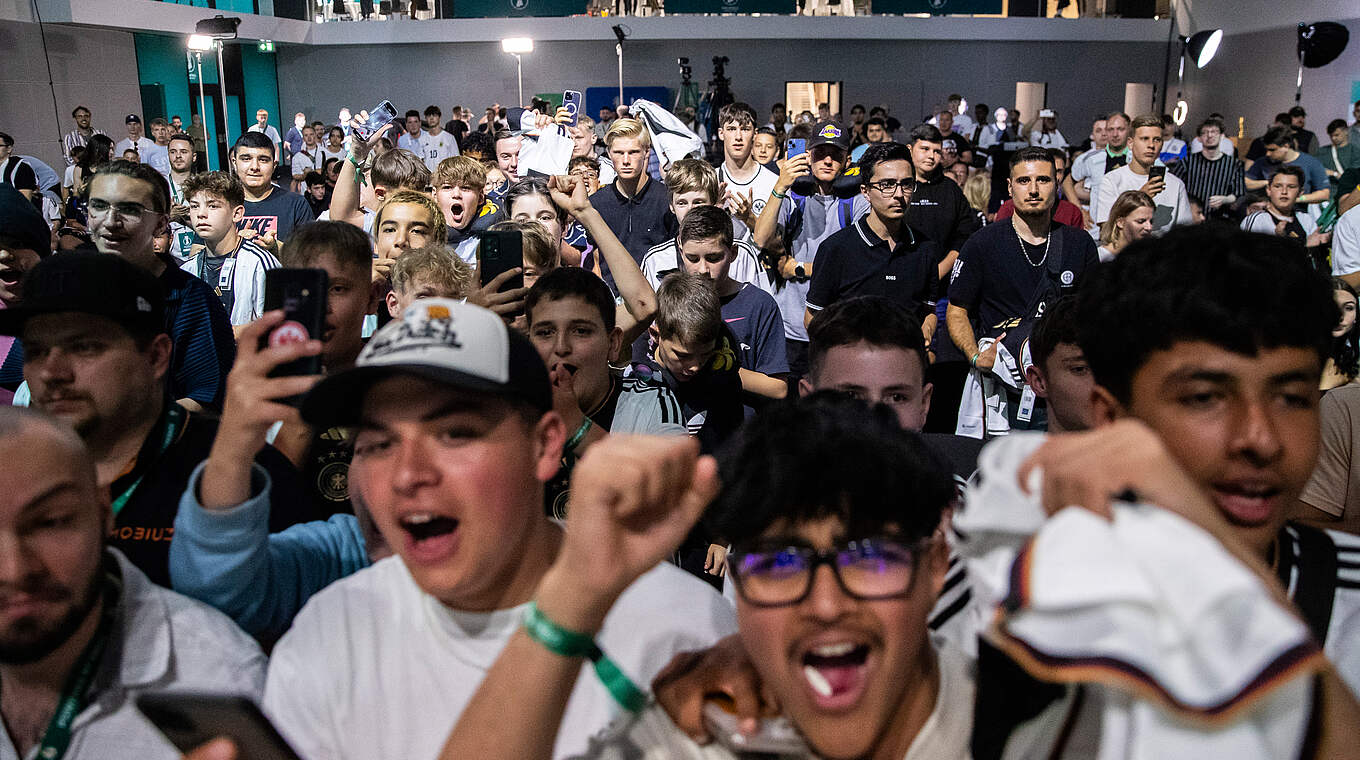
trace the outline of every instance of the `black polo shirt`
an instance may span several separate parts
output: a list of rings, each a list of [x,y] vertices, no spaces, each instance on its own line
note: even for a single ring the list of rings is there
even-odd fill
[[[675,227],[669,205],[669,191],[664,184],[649,177],[637,194],[630,198],[619,191],[615,182],[589,196],[592,206],[599,212],[610,229],[639,264],[650,248],[674,237]],[[614,279],[602,258],[600,265],[605,281],[616,294]]]
[[[134,463],[109,485],[110,497],[117,509],[109,543],[118,549],[154,582],[165,587],[170,587],[168,553],[178,506],[194,469],[207,458],[218,428],[217,420],[184,412],[180,407],[168,407],[148,435]],[[325,517],[313,510],[311,501],[307,498],[300,475],[284,455],[269,445],[264,445],[254,459],[269,473],[273,485],[269,523],[270,532],[277,532],[291,525]]]
[[[904,223],[896,249],[890,250],[887,241],[877,236],[870,227],[867,214],[850,226],[836,232],[820,244],[806,303],[809,310],[817,312],[845,298],[863,295],[877,295],[887,297],[908,308],[922,320],[934,312],[938,289],[937,262],[940,257],[939,245]]]

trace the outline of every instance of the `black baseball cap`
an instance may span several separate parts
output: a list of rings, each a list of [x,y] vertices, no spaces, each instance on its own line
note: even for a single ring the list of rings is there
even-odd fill
[[[75,312],[105,317],[131,330],[163,332],[165,327],[165,308],[163,290],[158,280],[148,272],[116,255],[90,252],[64,252],[43,259],[26,274],[23,281],[23,300],[16,306],[0,311],[0,335],[18,336],[27,319],[37,315],[67,312]]]
[[[125,121],[126,124],[141,123],[141,119],[138,115],[134,114],[130,114],[126,116]]]
[[[0,183],[0,236],[9,238],[20,248],[32,250],[41,256],[47,256],[51,251],[51,232],[41,215],[30,201],[10,185]]]
[[[844,151],[849,151],[849,135],[842,124],[832,121],[817,122],[814,128],[814,133],[808,142],[807,148],[810,150],[816,147],[829,144],[839,148]]]

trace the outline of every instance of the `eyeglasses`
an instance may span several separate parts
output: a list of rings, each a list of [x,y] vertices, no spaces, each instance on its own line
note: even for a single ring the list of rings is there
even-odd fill
[[[91,199],[87,205],[88,215],[94,217],[102,217],[107,215],[111,212],[126,220],[139,221],[144,215],[161,213],[150,209],[138,203],[127,202],[111,203],[102,199]]]
[[[769,546],[735,550],[728,561],[736,590],[747,603],[762,607],[775,607],[799,604],[810,595],[818,566],[825,564],[829,566],[841,590],[850,597],[862,600],[876,600],[903,596],[910,588],[921,543],[910,544],[889,538],[873,538],[846,542],[826,551],[818,551],[807,545]]]
[[[911,178],[896,181],[892,180],[884,180],[868,183],[868,187],[872,188],[885,195],[890,196],[895,195],[897,190],[900,188],[904,195],[910,195],[914,192],[916,185],[916,180]]]

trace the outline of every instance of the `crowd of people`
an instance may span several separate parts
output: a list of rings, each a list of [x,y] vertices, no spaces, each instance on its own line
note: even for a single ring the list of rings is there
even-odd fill
[[[705,130],[646,101],[589,116],[547,104],[411,109],[386,126],[344,109],[335,125],[299,113],[283,135],[264,109],[230,147],[228,169],[208,171],[201,122],[127,115],[121,142],[94,128],[90,108],[75,108],[65,176],[0,138],[0,459],[0,758],[240,758],[242,734],[176,749],[138,708],[138,696],[186,691],[249,697],[301,758],[805,758],[1352,757],[1360,718],[1360,190],[1360,101],[1319,139],[1296,106],[1250,144],[1230,138],[1216,113],[1184,135],[1168,116],[1103,113],[1072,143],[1047,107],[1029,122],[954,95],[910,124],[878,107],[796,114],[734,102],[719,111],[709,161]],[[278,269],[324,274],[324,314],[312,333],[269,296]],[[521,252],[502,272],[492,264],[507,249]]]

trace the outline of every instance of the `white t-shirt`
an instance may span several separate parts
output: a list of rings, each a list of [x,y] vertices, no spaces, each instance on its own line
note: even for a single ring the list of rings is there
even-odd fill
[[[397,147],[403,149],[410,151],[418,156],[422,156],[422,150],[420,140],[424,134],[423,130],[420,134],[413,136],[408,132],[402,131],[396,142]]]
[[[1030,136],[1030,145],[1047,148],[1066,148],[1069,144],[1060,131],[1056,130],[1050,133],[1045,133],[1040,130],[1033,130]]]
[[[264,134],[278,147],[282,141],[278,131],[274,126],[266,124],[263,129],[257,123],[251,126],[247,131],[256,132],[260,132]]]
[[[753,217],[758,219],[773,191],[779,176],[763,166],[757,165],[757,172],[745,182],[737,182],[729,172],[725,162],[717,171],[720,183],[726,183],[726,191],[733,194],[751,195],[753,203]]]
[[[128,138],[124,138],[115,145],[112,157],[115,159],[121,159],[125,151],[129,149],[134,149],[138,151],[140,161],[146,162],[149,150],[155,147],[155,142],[144,136],[135,142]]]
[[[447,158],[459,155],[459,150],[454,136],[450,132],[442,131],[437,135],[432,135],[427,132],[422,132],[419,141],[420,150],[417,154],[422,158],[431,172],[436,170],[440,162]]]
[[[735,254],[728,273],[732,280],[745,284],[751,284],[767,292],[773,293],[773,287],[770,283],[768,275],[759,261],[759,254],[755,246],[740,240],[734,241]],[[677,241],[674,238],[650,248],[643,258],[640,266],[645,277],[654,290],[660,286],[661,274],[684,268],[679,259]]]
[[[1240,226],[1245,231],[1254,232],[1271,235],[1277,235],[1277,222],[1288,220],[1276,216],[1269,210],[1261,210],[1250,214],[1243,220]],[[1306,213],[1298,213],[1291,218],[1302,228],[1305,238],[1316,230],[1317,225],[1315,220]]]
[[[66,167],[63,175],[62,188],[74,188],[74,172],[76,168],[75,164]]]
[[[936,648],[941,683],[932,711],[914,738],[903,760],[955,760],[968,757],[973,721],[975,686],[972,664],[968,658],[937,639],[932,642]],[[715,742],[705,746],[697,745],[672,722],[661,707],[654,705],[636,716],[617,723],[591,745],[590,751],[579,757],[597,760],[626,760],[638,758],[665,758],[669,760],[738,760],[743,757]],[[785,760],[811,757],[811,755],[781,756]]]
[[[168,146],[157,145],[153,143],[150,147],[140,154],[141,162],[150,165],[168,179],[171,172],[168,153]]]
[[[347,157],[347,150],[343,144],[338,150],[331,150],[328,143],[322,145],[321,152],[321,165],[318,170],[323,172],[325,163],[333,158],[343,162]]]
[[[487,613],[451,611],[419,588],[399,557],[391,557],[332,585],[311,598],[273,652],[265,689],[264,708],[300,756],[314,760],[435,758],[465,706],[523,618],[524,606]],[[609,613],[597,640],[604,651],[637,684],[645,688],[677,652],[705,648],[737,629],[733,607],[709,586],[674,566],[662,564],[637,580],[624,592]],[[587,663],[569,699],[553,757],[584,753],[588,740],[622,712]]]
[[[1190,224],[1192,219],[1188,196],[1184,184],[1179,178],[1168,172],[1165,176],[1165,187],[1154,199],[1157,206],[1152,222],[1154,234],[1163,234],[1175,224]],[[1135,174],[1130,166],[1126,165],[1105,174],[1101,180],[1092,215],[1095,222],[1100,225],[1108,218],[1111,207],[1120,194],[1129,190],[1140,190],[1148,180],[1148,175]]]
[[[301,178],[311,171],[322,172],[324,161],[324,152],[319,145],[309,148],[304,145],[302,149],[292,156],[291,171],[292,177]]]
[[[1339,276],[1360,271],[1360,205],[1349,210],[1339,218],[1333,230],[1332,243],[1332,275]]]

